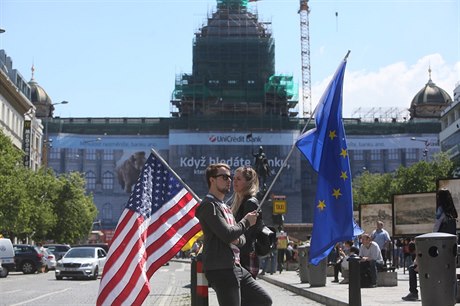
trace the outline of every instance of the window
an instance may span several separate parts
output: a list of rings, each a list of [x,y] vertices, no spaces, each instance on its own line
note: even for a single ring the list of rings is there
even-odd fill
[[[49,150],[49,159],[59,159],[59,156],[60,150],[61,149],[57,148],[50,147]]]
[[[102,188],[105,190],[109,190],[113,189],[114,181],[114,176],[112,172],[108,171],[107,171],[103,174],[102,181]]]
[[[406,159],[410,159],[415,160],[417,159],[417,150],[419,149],[411,148],[407,148],[406,151]]]
[[[389,149],[388,152],[388,159],[391,160],[398,160],[399,158],[399,149]]]
[[[371,150],[370,159],[375,161],[376,160],[380,160],[381,158],[381,151],[379,150]]]
[[[86,159],[89,160],[95,160],[96,158],[96,150],[94,149],[87,149],[86,152]]]
[[[112,212],[111,204],[110,203],[106,203],[103,205],[102,214],[102,218],[105,220],[112,220],[113,217]]]
[[[352,151],[351,151],[353,156],[353,160],[364,160],[364,154],[363,150],[354,150]]]
[[[103,155],[103,160],[109,160],[107,161],[113,160],[113,150],[104,150]]]
[[[86,189],[90,190],[94,190],[95,189],[96,181],[96,176],[94,172],[92,171],[88,171],[85,176],[86,182]]]

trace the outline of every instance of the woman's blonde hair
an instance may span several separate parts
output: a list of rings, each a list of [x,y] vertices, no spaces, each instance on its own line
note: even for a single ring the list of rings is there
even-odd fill
[[[256,196],[259,190],[259,182],[257,172],[253,168],[245,166],[246,167],[240,167],[235,170],[235,176],[237,173],[241,173],[245,180],[246,180],[247,184],[245,189],[238,193],[236,192],[234,193],[231,208],[233,215],[235,215],[239,209],[242,203],[243,199],[249,196],[250,197]]]

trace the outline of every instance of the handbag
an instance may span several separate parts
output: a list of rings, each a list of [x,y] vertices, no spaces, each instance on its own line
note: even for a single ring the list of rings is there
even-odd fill
[[[257,234],[255,242],[255,251],[258,256],[265,256],[269,253],[276,236],[274,232],[270,230],[267,226],[263,226],[262,230]]]

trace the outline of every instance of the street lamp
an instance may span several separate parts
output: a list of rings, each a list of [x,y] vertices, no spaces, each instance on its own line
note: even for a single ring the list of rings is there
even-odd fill
[[[413,141],[417,141],[422,142],[425,144],[425,147],[423,151],[423,156],[425,159],[426,162],[428,159],[428,148],[431,144],[429,140],[427,139],[418,139],[415,137],[411,137],[412,142]]]
[[[46,170],[47,166],[48,168],[48,157],[49,149],[51,146],[51,141],[49,138],[48,129],[48,125],[49,121],[53,114],[54,106],[54,105],[67,104],[70,102],[64,100],[60,102],[48,104],[48,108],[46,114],[47,115],[45,121],[45,139],[43,142],[43,148],[44,152],[42,154],[42,160]]]

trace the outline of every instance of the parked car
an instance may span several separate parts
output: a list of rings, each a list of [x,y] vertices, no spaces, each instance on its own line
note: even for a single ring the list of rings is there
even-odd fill
[[[53,254],[57,260],[61,259],[66,252],[71,248],[69,245],[65,244],[47,244],[43,245],[43,247]]]
[[[14,244],[13,246],[15,254],[14,258],[16,267],[16,271],[21,271],[25,274],[31,274],[37,272],[35,271],[40,271],[43,265],[43,255],[37,247],[32,245],[24,244]]]
[[[84,244],[72,245],[72,247],[99,247],[104,249],[107,254],[109,250],[109,244],[107,243],[87,243],[89,244]]]
[[[0,278],[2,278],[7,277],[10,271],[15,271],[14,252],[13,244],[12,243],[10,239],[4,238],[0,238]]]
[[[58,261],[55,272],[55,276],[57,280],[61,280],[63,277],[82,278],[86,278],[96,280],[101,272],[102,272],[107,258],[107,254],[104,249],[97,247],[73,247]]]
[[[45,249],[42,252],[45,265],[46,264],[45,268],[45,272],[47,272],[50,270],[55,270],[57,263],[55,256],[55,255]]]

